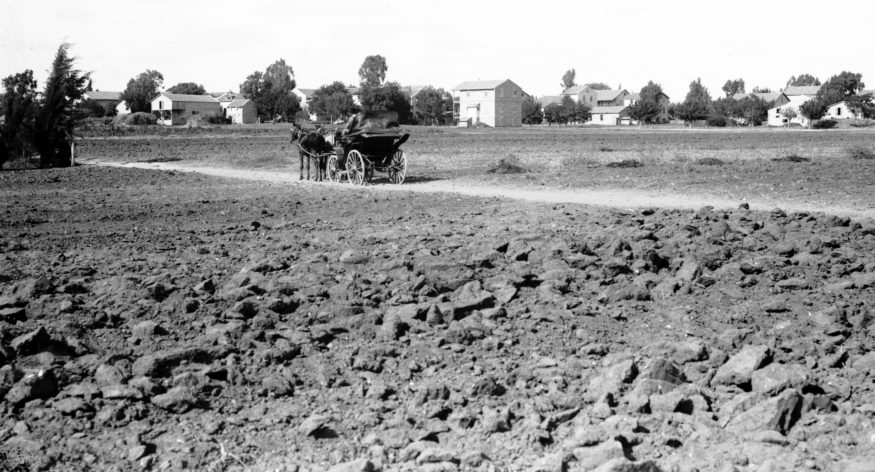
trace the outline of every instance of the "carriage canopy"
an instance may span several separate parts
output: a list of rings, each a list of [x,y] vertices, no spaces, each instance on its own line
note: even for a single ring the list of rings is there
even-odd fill
[[[399,126],[397,113],[389,111],[367,111],[358,113],[350,118],[344,130],[346,136],[354,136],[364,134],[373,135],[388,134],[392,135],[399,134]]]

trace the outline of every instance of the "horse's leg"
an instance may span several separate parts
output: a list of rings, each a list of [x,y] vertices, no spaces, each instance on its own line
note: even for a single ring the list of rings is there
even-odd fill
[[[310,173],[311,162],[311,157],[309,153],[307,153],[306,160],[307,176],[307,180],[311,180]]]
[[[299,175],[299,180],[303,180],[304,176],[304,155],[302,151],[299,151],[300,168]]]

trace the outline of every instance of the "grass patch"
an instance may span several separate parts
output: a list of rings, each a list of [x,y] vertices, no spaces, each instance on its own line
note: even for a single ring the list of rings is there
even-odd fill
[[[790,162],[797,163],[806,162],[810,162],[811,159],[806,157],[800,156],[794,153],[785,156],[773,158],[772,161],[779,162]]]
[[[613,152],[614,150],[613,148],[606,146],[600,146],[598,149],[599,152]]]
[[[487,170],[486,172],[492,174],[520,174],[530,172],[522,166],[518,157],[514,155],[509,156],[504,158],[500,158],[497,164]]]
[[[846,152],[851,159],[860,160],[870,160],[875,159],[875,152],[870,148],[860,145],[859,145],[846,148]]]
[[[863,118],[864,119],[853,119],[848,122],[848,126],[856,128],[862,128],[875,127],[875,120]]]
[[[725,162],[717,158],[709,157],[708,158],[704,158],[696,160],[696,165],[711,166],[721,166],[725,164]]]
[[[628,159],[617,162],[613,162],[606,164],[606,167],[613,168],[635,168],[642,167],[645,165],[639,161],[632,159]]]

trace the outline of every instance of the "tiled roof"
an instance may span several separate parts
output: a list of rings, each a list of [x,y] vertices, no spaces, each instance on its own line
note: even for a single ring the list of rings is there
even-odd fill
[[[791,86],[784,89],[783,92],[785,95],[790,96],[808,95],[812,96],[817,94],[821,86]]]
[[[251,100],[244,98],[238,98],[233,100],[232,100],[228,106],[228,108],[241,108],[245,105],[252,101]]]
[[[551,104],[560,104],[562,100],[562,94],[557,96],[543,96],[537,99],[539,103],[543,108]]]
[[[317,89],[301,88],[295,88],[306,97],[310,97],[316,90]]]
[[[576,95],[586,89],[586,86],[576,85],[565,89],[562,93],[562,95]]]
[[[626,91],[624,90],[596,90],[597,96],[597,101],[608,101],[613,100]]]
[[[218,103],[218,100],[208,95],[195,95],[181,94],[163,93],[158,96],[164,96],[173,101],[178,102],[187,102],[210,103]]]
[[[501,80],[473,81],[462,82],[451,90],[492,90],[494,89],[506,81],[507,79]]]
[[[603,107],[593,107],[590,114],[618,114],[627,109],[627,106],[607,106]]]
[[[219,94],[218,96],[211,94],[210,95],[215,97],[219,102],[230,102],[238,98],[243,97],[243,94],[230,91]]]
[[[121,92],[95,91],[88,91],[83,95],[87,98],[93,100],[121,100],[120,98]]]

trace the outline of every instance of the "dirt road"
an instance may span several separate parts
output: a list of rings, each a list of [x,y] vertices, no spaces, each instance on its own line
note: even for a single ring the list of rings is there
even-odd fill
[[[481,185],[439,180],[426,182],[406,183],[402,186],[386,185],[375,185],[370,188],[383,191],[431,193],[454,193],[467,196],[503,198],[546,203],[570,203],[621,209],[654,207],[672,209],[697,209],[709,205],[717,209],[733,209],[743,202],[708,195],[655,193],[632,189],[564,189],[548,188],[533,190],[487,185]],[[83,163],[120,167],[195,172],[216,177],[233,178],[287,185],[332,185],[299,180],[298,172],[283,172],[194,165],[175,162],[151,163],[130,163],[124,164],[89,159]],[[850,217],[856,219],[875,218],[875,208],[861,208],[854,206],[832,206],[801,204],[796,202],[771,199],[767,200],[747,200],[752,210],[767,210],[778,208],[792,212],[818,212]]]

